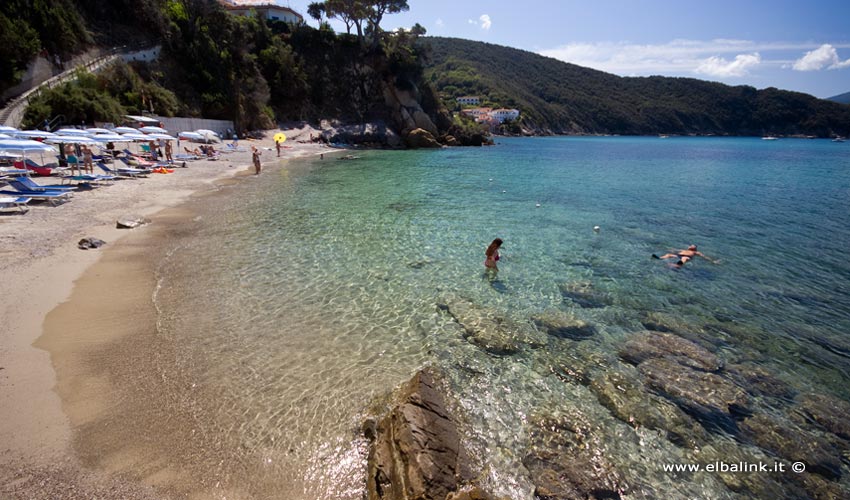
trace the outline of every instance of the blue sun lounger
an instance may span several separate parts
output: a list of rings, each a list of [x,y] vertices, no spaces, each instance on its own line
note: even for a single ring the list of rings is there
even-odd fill
[[[121,177],[134,178],[145,177],[151,172],[148,170],[138,169],[129,167],[125,168],[110,168],[102,163],[97,163],[97,166],[107,174],[115,176],[120,178]]]
[[[0,191],[0,195],[19,197],[27,197],[33,200],[40,200],[49,201],[52,205],[56,205],[57,202],[62,202],[69,201],[71,196],[71,192],[45,191],[25,191],[17,190],[13,191],[5,190]]]
[[[0,209],[17,208],[22,213],[26,213],[28,209],[24,206],[31,201],[31,197],[16,196],[4,196],[0,198]]]
[[[61,185],[42,185],[36,182],[28,177],[23,177],[14,180],[19,183],[24,187],[30,190],[35,191],[49,190],[56,191],[73,191],[77,189],[77,188],[73,186]]]

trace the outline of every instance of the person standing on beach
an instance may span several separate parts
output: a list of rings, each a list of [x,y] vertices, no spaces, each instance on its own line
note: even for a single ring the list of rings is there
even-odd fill
[[[252,158],[255,169],[255,175],[260,175],[261,169],[260,152],[256,146],[252,146]]]
[[[275,144],[277,153],[277,157],[280,157],[281,155],[281,142],[277,140],[275,140]]]
[[[165,153],[166,159],[168,163],[173,163],[173,159],[172,154],[173,154],[172,145],[171,141],[166,141],[165,146]]]
[[[93,166],[93,154],[91,149],[87,146],[82,146],[82,150],[84,162],[84,168],[86,172],[92,174],[94,173]]]

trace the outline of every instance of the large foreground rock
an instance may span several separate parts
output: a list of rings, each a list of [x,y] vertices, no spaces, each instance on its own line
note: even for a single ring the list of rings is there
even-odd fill
[[[418,372],[401,392],[399,403],[374,425],[366,425],[366,434],[372,441],[370,448],[367,467],[367,491],[369,500],[444,500],[450,497],[460,499],[465,498],[487,500],[491,497],[479,489],[466,490],[461,488],[464,479],[468,479],[458,432],[454,422],[446,409],[444,396],[437,387],[434,372],[428,369]]]

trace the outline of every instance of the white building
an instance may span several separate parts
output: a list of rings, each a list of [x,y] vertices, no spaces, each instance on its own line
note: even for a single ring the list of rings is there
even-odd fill
[[[230,13],[234,15],[241,15],[246,16],[250,14],[253,9],[259,16],[268,20],[276,20],[296,24],[302,24],[304,21],[303,16],[290,8],[279,4],[273,0],[219,0],[225,9]]]
[[[495,109],[489,112],[491,117],[501,123],[507,120],[515,120],[519,117],[520,113],[518,109],[511,109],[501,108],[499,109]]]
[[[463,96],[456,99],[459,104],[464,105],[479,105],[480,101],[479,97],[475,96]]]

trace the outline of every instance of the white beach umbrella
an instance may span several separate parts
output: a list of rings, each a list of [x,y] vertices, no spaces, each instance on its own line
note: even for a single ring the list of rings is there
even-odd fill
[[[131,140],[127,138],[120,134],[109,132],[111,133],[99,133],[93,136],[92,135],[92,139],[103,142],[131,142]]]
[[[8,159],[21,158],[22,156],[21,154],[15,153],[8,151],[0,151],[0,158]]]
[[[125,139],[134,142],[146,142],[152,140],[146,135],[141,133],[135,132],[137,133],[127,133],[121,134]]]
[[[201,134],[206,141],[211,142],[218,142],[221,140],[219,135],[215,132],[211,130],[207,129],[199,129],[194,132],[200,134]]]
[[[196,141],[204,141],[204,135],[194,132],[188,131],[184,131],[177,134],[180,139]]]
[[[56,135],[46,139],[44,141],[53,144],[68,144],[91,145],[101,145],[102,141],[92,137],[68,135]]]
[[[132,133],[138,133],[139,131],[140,130],[130,127],[125,127],[121,126],[123,127],[116,127],[112,129],[113,132],[121,134]]]
[[[21,154],[26,164],[26,155],[29,153],[39,153],[42,157],[42,164],[44,163],[43,158],[43,153],[57,153],[56,148],[51,145],[32,140],[22,139],[0,139],[0,150],[12,153],[17,153]]]
[[[177,140],[176,138],[170,135],[162,133],[151,133],[146,135],[149,138],[160,139],[172,141],[173,140]]]
[[[168,134],[167,130],[161,127],[151,126],[143,126],[145,127],[140,127],[139,130],[140,131],[147,133],[159,133]]]
[[[5,133],[18,131],[18,129],[17,128],[8,126],[0,125],[0,133]]]
[[[56,135],[50,132],[38,130],[19,130],[8,133],[14,137],[23,139],[27,139],[46,138]]]
[[[56,131],[54,134],[64,136],[81,136],[85,137],[89,136],[94,135],[94,132],[90,132],[83,129],[64,128]]]
[[[92,134],[99,134],[114,133],[110,130],[108,130],[104,128],[91,127],[93,128],[88,128],[84,130]]]
[[[8,139],[12,138],[12,137],[6,134],[0,133],[0,139]]]

